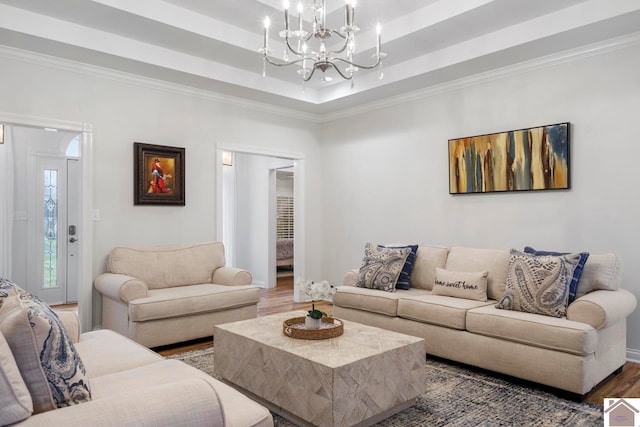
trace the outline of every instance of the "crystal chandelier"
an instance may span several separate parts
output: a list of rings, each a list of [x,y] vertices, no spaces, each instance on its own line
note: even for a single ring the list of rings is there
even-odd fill
[[[379,23],[376,27],[377,35],[376,48],[371,65],[364,65],[355,63],[353,58],[356,48],[355,39],[356,33],[361,29],[354,23],[356,0],[346,0],[344,25],[340,29],[326,28],[326,11],[325,0],[313,0],[313,4],[310,9],[312,13],[312,28],[310,32],[303,30],[303,15],[304,7],[302,1],[297,4],[298,18],[297,29],[290,24],[289,1],[284,0],[284,29],[277,34],[284,39],[284,53],[281,59],[276,59],[271,56],[272,51],[269,47],[269,38],[270,18],[266,17],[264,21],[264,45],[259,51],[263,57],[263,65],[262,76],[266,76],[266,63],[279,67],[298,64],[302,67],[296,71],[302,76],[304,82],[310,81],[317,69],[323,72],[322,81],[328,82],[332,80],[330,76],[326,74],[327,70],[333,69],[344,79],[353,81],[354,73],[361,69],[369,70],[379,68],[379,79],[383,78],[382,60],[386,55],[381,49],[381,28]],[[334,36],[338,37],[339,45],[330,51],[333,46],[328,46],[330,39]]]

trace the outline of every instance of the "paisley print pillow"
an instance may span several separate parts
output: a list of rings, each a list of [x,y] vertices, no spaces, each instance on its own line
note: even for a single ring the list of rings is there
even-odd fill
[[[560,256],[553,256],[549,255],[539,256],[523,253],[512,248],[510,256],[505,293],[495,307],[502,309],[506,309],[557,317],[562,317],[566,316],[570,285],[575,271],[581,259],[581,254],[572,254]]]
[[[356,286],[373,289],[377,289],[389,292],[394,292],[396,288],[396,284],[405,264],[407,258],[411,252],[411,247],[399,248],[388,248],[367,243],[365,247],[365,252],[362,265],[359,271]]]
[[[89,401],[91,397],[88,379],[84,366],[74,346],[56,313],[43,301],[14,285],[3,282],[0,286],[0,298],[3,302],[0,306],[0,329],[11,349],[17,364],[33,400],[34,414]]]

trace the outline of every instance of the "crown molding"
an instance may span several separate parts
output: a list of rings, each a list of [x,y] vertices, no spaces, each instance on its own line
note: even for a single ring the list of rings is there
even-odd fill
[[[222,94],[216,92],[168,82],[161,80],[51,56],[6,46],[0,46],[0,58],[14,60],[104,79],[113,80],[171,93],[248,109],[321,124],[407,103],[472,86],[579,60],[639,45],[640,41],[640,31],[629,35],[623,36],[508,66],[418,90],[323,114],[303,112],[293,109]]]
[[[407,93],[394,96],[364,104],[356,107],[348,108],[322,115],[322,123],[325,123],[395,106],[476,85],[555,66],[640,45],[640,32],[619,37],[550,55],[481,73]]]
[[[323,117],[319,114],[303,112],[290,108],[275,106],[270,104],[222,94],[204,89],[198,89],[188,86],[98,66],[24,50],[0,45],[0,58],[18,61],[104,79],[126,83],[179,95],[225,104],[231,106],[244,108],[260,112],[274,114],[291,118],[303,120],[314,123],[321,123]]]

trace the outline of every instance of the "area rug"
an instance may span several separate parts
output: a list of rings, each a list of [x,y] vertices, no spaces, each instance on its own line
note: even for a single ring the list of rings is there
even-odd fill
[[[416,405],[381,422],[376,426],[561,426],[603,426],[602,407],[587,403],[579,403],[564,399],[534,386],[529,386],[512,382],[508,379],[479,370],[441,360],[427,359],[426,370],[427,391],[417,398]],[[214,352],[213,347],[179,354],[168,357],[180,360],[213,376]],[[274,413],[274,426],[285,427],[296,426]]]

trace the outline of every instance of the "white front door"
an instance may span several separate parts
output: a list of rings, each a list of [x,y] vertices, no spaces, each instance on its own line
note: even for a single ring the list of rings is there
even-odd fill
[[[35,294],[49,304],[58,304],[77,301],[77,291],[79,271],[79,218],[80,214],[79,195],[80,186],[78,161],[59,157],[35,155],[31,163],[35,169],[31,177],[32,196],[29,205],[29,264],[28,275],[29,291]]]

